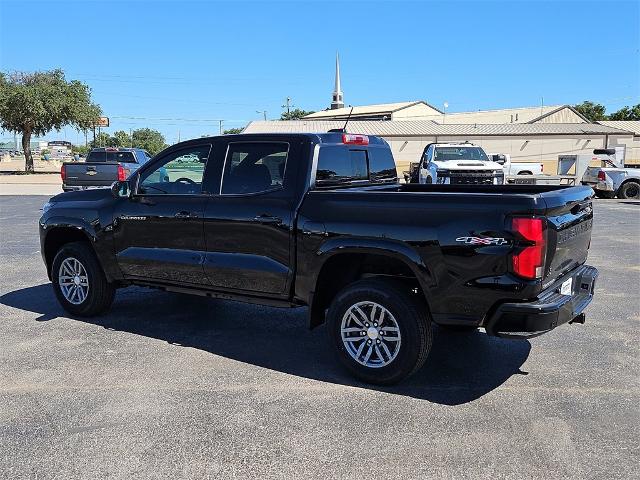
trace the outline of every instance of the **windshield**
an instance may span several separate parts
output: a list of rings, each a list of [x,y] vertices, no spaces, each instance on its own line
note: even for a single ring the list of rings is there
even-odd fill
[[[436,147],[435,152],[434,160],[437,161],[464,160],[477,160],[488,161],[488,158],[482,148],[473,146],[465,147]]]

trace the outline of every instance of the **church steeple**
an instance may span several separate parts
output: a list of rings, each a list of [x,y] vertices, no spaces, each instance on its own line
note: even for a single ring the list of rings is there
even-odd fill
[[[336,54],[336,60],[335,81],[334,90],[332,96],[331,109],[336,109],[344,107],[343,96],[341,89],[340,72],[339,63],[339,57],[337,52]]]

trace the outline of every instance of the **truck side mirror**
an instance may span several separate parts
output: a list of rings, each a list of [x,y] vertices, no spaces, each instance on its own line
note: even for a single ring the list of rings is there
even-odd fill
[[[129,182],[125,180],[126,181],[118,181],[114,182],[111,186],[111,192],[114,198],[130,198],[132,191]]]

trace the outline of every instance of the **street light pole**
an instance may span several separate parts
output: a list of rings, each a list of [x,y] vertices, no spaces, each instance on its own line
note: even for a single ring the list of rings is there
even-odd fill
[[[267,111],[265,110],[261,111],[257,111],[255,112],[259,114],[262,113],[263,115],[264,121],[268,120],[267,119]]]

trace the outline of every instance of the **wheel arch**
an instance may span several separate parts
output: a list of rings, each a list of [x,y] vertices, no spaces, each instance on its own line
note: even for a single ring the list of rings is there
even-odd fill
[[[51,270],[53,262],[57,252],[63,245],[74,242],[83,242],[89,244],[93,250],[93,238],[85,229],[75,225],[56,225],[47,228],[42,244],[42,254],[46,265],[48,278],[51,279]]]
[[[310,295],[309,308],[309,327],[313,328],[325,322],[325,313],[334,297],[344,288],[351,283],[364,278],[375,277],[391,278],[406,283],[408,287],[424,300],[428,309],[429,301],[429,290],[424,279],[430,275],[429,271],[416,251],[405,245],[391,243],[381,243],[375,246],[371,245],[349,245],[341,242],[343,245],[337,245],[320,251],[316,272],[314,288]]]
[[[625,185],[629,183],[636,183],[640,185],[640,178],[632,177],[633,178],[628,178],[623,181],[615,192],[616,196],[619,194],[624,186]]]

